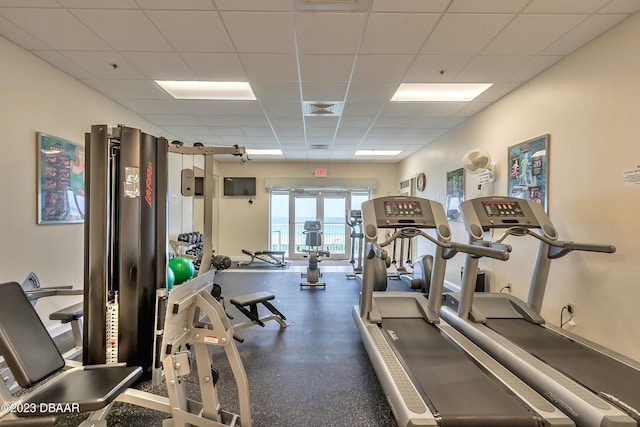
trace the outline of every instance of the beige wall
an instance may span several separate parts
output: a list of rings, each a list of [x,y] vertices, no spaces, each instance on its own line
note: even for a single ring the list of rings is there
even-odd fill
[[[326,164],[302,163],[257,163],[249,162],[242,165],[238,162],[218,162],[217,171],[221,183],[224,176],[255,176],[257,180],[257,194],[252,204],[247,203],[249,198],[221,197],[219,215],[219,248],[217,253],[227,255],[235,259],[246,259],[246,255],[242,255],[241,249],[246,249],[254,251],[268,249],[269,215],[269,192],[264,187],[264,177],[286,177],[313,178],[313,172],[315,168],[322,167],[327,169],[329,178],[378,178],[378,186],[374,197],[397,194],[398,182],[397,165],[377,163],[366,164],[362,163],[330,163]]]
[[[637,312],[637,303],[640,299],[640,264],[637,259],[640,230],[640,185],[622,185],[622,170],[637,168],[640,163],[639,124],[640,108],[640,13],[635,15],[427,147],[401,165],[401,176],[426,171],[429,182],[422,196],[444,201],[446,171],[462,166],[461,157],[471,148],[483,148],[490,153],[497,167],[497,180],[494,185],[495,195],[505,195],[507,184],[507,146],[550,133],[549,214],[563,240],[614,244],[618,249],[614,255],[574,253],[553,262],[542,314],[551,322],[557,325],[563,304],[572,303],[576,306],[576,325],[573,331],[640,361],[640,323]],[[483,261],[480,265],[492,272],[495,290],[511,281],[514,295],[526,299],[536,245],[519,239],[509,239],[515,248],[508,263]],[[463,256],[457,256],[448,266],[448,279],[458,282]],[[467,241],[461,224],[453,222],[454,240]],[[473,183],[465,185],[467,198],[476,193]]]
[[[151,134],[161,135],[160,131],[132,113],[100,95],[80,82],[71,78],[0,36],[0,145],[2,152],[0,159],[0,198],[2,207],[0,217],[0,280],[21,282],[31,270],[38,275],[43,285],[68,284],[81,288],[83,279],[83,224],[57,225],[37,225],[36,196],[36,132],[42,132],[84,144],[84,133],[90,131],[91,124],[107,124],[112,127],[121,122],[132,127],[138,127]],[[37,306],[41,313],[50,310],[49,303],[61,307],[74,300],[62,299],[41,301]]]

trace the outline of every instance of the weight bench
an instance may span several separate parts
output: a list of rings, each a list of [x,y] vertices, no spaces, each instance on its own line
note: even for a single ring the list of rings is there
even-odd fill
[[[285,251],[274,251],[266,250],[253,252],[245,249],[240,250],[245,254],[251,257],[251,261],[244,261],[238,262],[238,266],[247,265],[253,263],[255,259],[265,262],[272,265],[280,267],[284,267],[286,264],[284,259]]]
[[[233,325],[233,330],[240,330],[254,325],[265,326],[265,322],[272,320],[277,321],[282,329],[290,325],[286,321],[286,317],[274,306],[269,302],[275,298],[275,295],[267,292],[257,292],[251,294],[235,297],[230,299],[231,303],[246,316],[249,320],[242,323]],[[261,304],[271,312],[271,315],[260,317],[257,304]]]
[[[38,385],[41,380],[48,379],[45,384],[20,397],[14,397],[4,383],[0,381],[0,426],[39,425],[51,425],[56,415],[79,412],[94,412],[81,426],[106,426],[105,418],[112,403],[131,385],[140,377],[143,370],[139,367],[130,367],[119,365],[101,365],[77,367],[65,370],[65,360],[57,348],[47,330],[19,284],[15,282],[0,283],[0,352],[19,385],[26,390]]]

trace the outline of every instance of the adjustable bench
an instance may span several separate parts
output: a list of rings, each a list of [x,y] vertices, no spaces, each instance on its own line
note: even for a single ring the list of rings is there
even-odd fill
[[[99,425],[106,425],[104,419],[111,404],[131,385],[140,377],[143,370],[139,367],[130,367],[119,365],[108,365],[86,366],[68,369],[61,373],[65,367],[65,360],[57,348],[47,330],[19,284],[14,282],[0,284],[0,352],[19,385],[24,389],[28,389],[45,379],[49,379],[46,384],[32,392],[18,398],[13,397],[5,383],[0,381],[0,425],[20,425],[21,419],[30,418],[25,423],[31,425],[47,425],[56,415],[73,412],[95,412],[80,426]]]
[[[262,291],[232,298],[229,301],[250,320],[242,323],[233,325],[234,330],[240,330],[254,325],[258,325],[264,327],[266,321],[274,320],[278,322],[281,328],[285,328],[289,325],[286,321],[286,317],[274,306],[269,302],[275,298],[274,294]],[[260,317],[257,304],[261,304],[269,310],[273,314]]]
[[[272,265],[280,267],[284,267],[286,264],[284,259],[285,251],[276,251],[266,250],[253,252],[245,249],[241,249],[243,253],[251,257],[251,261],[244,261],[238,262],[238,266],[246,265],[253,263],[255,259],[268,263]]]

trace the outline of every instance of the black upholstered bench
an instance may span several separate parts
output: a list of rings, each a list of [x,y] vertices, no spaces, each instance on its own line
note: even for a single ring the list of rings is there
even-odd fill
[[[275,295],[267,292],[262,291],[254,293],[231,298],[230,302],[249,319],[247,322],[233,325],[234,330],[242,329],[254,325],[265,326],[265,321],[274,320],[279,323],[281,328],[287,327],[286,317],[269,301],[275,299]],[[271,315],[261,317],[258,308],[258,304],[261,304],[269,310]]]

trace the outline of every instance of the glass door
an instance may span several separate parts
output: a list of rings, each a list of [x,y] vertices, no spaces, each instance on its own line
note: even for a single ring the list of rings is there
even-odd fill
[[[294,235],[290,241],[294,242],[294,246],[290,252],[294,259],[301,259],[308,249],[305,243],[304,225],[305,221],[313,221],[318,220],[318,201],[316,195],[303,193],[304,194],[293,194],[293,203],[291,204],[293,211],[291,216],[293,220],[291,224],[290,235]]]

